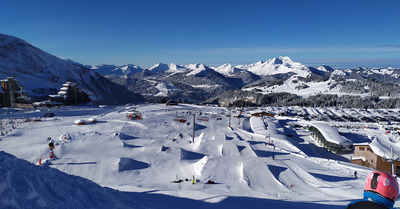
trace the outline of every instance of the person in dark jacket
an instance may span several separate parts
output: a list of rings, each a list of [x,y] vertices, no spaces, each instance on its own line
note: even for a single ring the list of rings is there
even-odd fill
[[[384,172],[376,171],[369,174],[366,179],[365,188],[362,200],[355,201],[347,205],[346,209],[393,209],[394,204],[399,194],[399,186],[396,178]]]

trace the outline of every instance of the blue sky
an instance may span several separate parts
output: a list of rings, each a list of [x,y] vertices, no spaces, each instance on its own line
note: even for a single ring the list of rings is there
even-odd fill
[[[210,66],[216,66],[226,63],[237,64],[247,64],[280,56],[289,56],[295,61],[301,62],[309,66],[329,65],[333,67],[400,67],[400,0],[284,0],[280,1],[258,0],[144,0],[140,1],[104,0],[0,0],[0,33],[16,36],[45,51],[64,59],[71,59],[80,63],[93,65],[102,64],[134,64],[147,68],[159,62],[180,64],[203,63]]]

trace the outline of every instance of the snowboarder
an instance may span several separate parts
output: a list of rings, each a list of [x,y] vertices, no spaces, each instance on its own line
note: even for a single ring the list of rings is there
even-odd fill
[[[398,198],[399,192],[399,186],[397,182],[396,178],[384,172],[376,171],[369,174],[366,179],[365,188],[362,200],[354,201],[347,205],[346,209],[392,209],[396,199]]]
[[[354,171],[354,176],[357,180],[358,177],[357,176],[357,171]]]

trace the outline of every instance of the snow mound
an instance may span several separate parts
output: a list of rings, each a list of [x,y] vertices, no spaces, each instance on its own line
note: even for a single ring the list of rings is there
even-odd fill
[[[181,150],[181,159],[184,160],[197,160],[202,159],[205,155],[198,153],[189,151],[182,149]]]
[[[123,158],[125,157],[121,158],[120,158],[119,162],[119,166],[118,171],[126,171],[133,170],[144,169],[150,167],[150,165],[144,162],[143,162],[128,158]]]
[[[110,188],[102,187],[89,180],[76,176],[69,175],[58,170],[48,167],[41,167],[15,157],[2,151],[0,153],[0,161],[1,165],[0,170],[0,201],[2,208],[60,208],[58,209],[76,208],[144,208],[144,206],[137,203],[134,199],[132,194],[119,192]]]

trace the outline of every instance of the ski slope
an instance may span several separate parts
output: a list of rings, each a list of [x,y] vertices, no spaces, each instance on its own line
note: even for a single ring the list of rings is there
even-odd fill
[[[73,194],[65,198],[50,194],[48,188],[61,184],[57,188],[57,193],[72,192],[68,185],[79,177],[89,180],[87,188],[85,182],[74,188],[82,194],[77,197],[76,208],[103,208],[98,205],[103,203],[105,208],[116,201],[119,208],[259,208],[267,205],[271,208],[342,208],[351,201],[362,198],[364,179],[371,169],[351,164],[343,157],[328,153],[316,144],[306,131],[288,126],[286,118],[252,117],[244,112],[244,118],[232,118],[231,127],[228,127],[228,110],[224,108],[188,105],[168,106],[160,104],[142,104],[136,109],[144,115],[142,120],[130,120],[126,118],[126,112],[131,106],[105,107],[64,107],[60,109],[13,112],[1,115],[4,128],[8,132],[0,137],[0,148],[3,164],[11,160],[15,164],[29,164],[19,175],[24,177],[31,190],[35,190],[36,200],[29,196],[18,196],[24,187],[4,179],[0,180],[0,205],[12,208],[26,208],[30,205],[42,204],[42,208],[69,208],[62,202],[74,198]],[[49,110],[57,115],[53,118],[44,118],[38,122],[23,122],[25,118],[39,117]],[[47,137],[55,140],[55,159],[50,160]],[[87,120],[96,117],[97,123],[75,126],[74,121],[78,119]],[[109,201],[90,198],[98,189],[99,195],[113,199]],[[49,181],[50,186],[34,186],[37,179]],[[46,180],[44,172],[54,173],[51,179]],[[184,123],[173,120],[177,117],[187,119]],[[15,125],[14,130],[8,121],[11,116]],[[57,175],[61,175],[66,179],[59,183]],[[196,114],[193,138],[193,114]],[[354,171],[358,171],[359,179],[354,179]],[[38,165],[40,155],[45,165]],[[7,171],[9,176],[14,175],[13,171]],[[16,156],[10,158],[7,153]],[[77,203],[86,200],[84,204]]]

